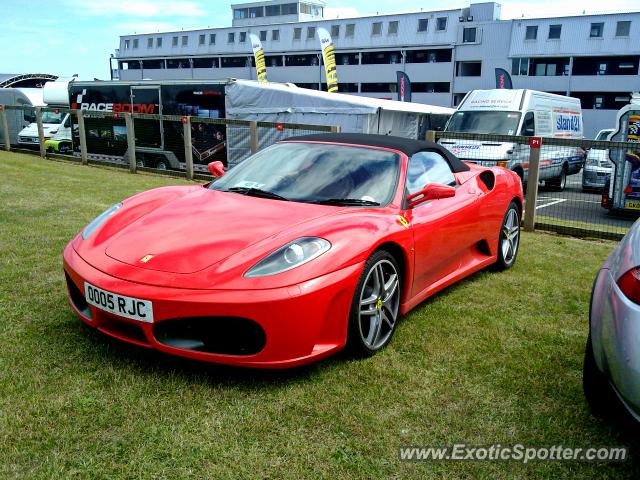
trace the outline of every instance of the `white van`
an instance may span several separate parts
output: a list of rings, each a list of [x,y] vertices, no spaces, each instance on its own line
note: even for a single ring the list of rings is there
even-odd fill
[[[445,127],[444,131],[496,135],[579,139],[583,139],[583,125],[580,99],[536,91],[519,89],[513,90],[495,89],[493,90],[474,90],[467,94]],[[474,162],[486,166],[499,165],[514,171],[520,176],[523,182],[527,182],[530,146],[511,142],[479,140],[456,140],[443,138],[439,142],[462,160]],[[581,148],[567,147],[544,148],[544,140],[540,164],[539,179],[547,185],[564,190],[567,175],[578,173],[584,164],[584,152]]]
[[[42,116],[43,130],[45,141],[50,139],[59,134],[66,138],[71,138],[70,121],[69,114],[64,112],[50,111],[43,111]],[[18,145],[21,147],[35,147],[39,146],[39,136],[36,122],[35,121],[18,133]]]

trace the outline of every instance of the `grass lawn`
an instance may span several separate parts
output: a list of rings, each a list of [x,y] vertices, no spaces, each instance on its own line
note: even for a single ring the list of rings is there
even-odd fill
[[[180,180],[42,160],[36,157],[2,152],[0,158],[0,478],[294,478],[638,478],[640,471],[635,460],[617,464],[538,462],[526,465],[510,462],[447,462],[407,463],[398,461],[398,447],[409,445],[446,446],[454,443],[547,446],[553,444],[572,446],[628,445],[628,439],[611,426],[590,415],[581,392],[581,366],[587,332],[588,301],[594,273],[615,244],[539,234],[524,234],[517,267],[503,274],[481,272],[429,300],[403,319],[390,346],[374,358],[354,361],[342,355],[305,368],[287,372],[257,372],[188,363],[113,342],[82,325],[67,304],[61,261],[63,247],[90,219],[120,199],[140,191]]]

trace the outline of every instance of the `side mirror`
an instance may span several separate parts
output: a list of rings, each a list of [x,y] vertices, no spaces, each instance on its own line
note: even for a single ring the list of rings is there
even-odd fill
[[[218,178],[223,176],[225,172],[224,166],[222,162],[220,161],[215,161],[208,164],[208,170],[214,177]]]
[[[426,185],[423,189],[406,197],[409,208],[412,208],[427,201],[454,197],[456,194],[456,190],[454,187],[447,185],[431,183]]]

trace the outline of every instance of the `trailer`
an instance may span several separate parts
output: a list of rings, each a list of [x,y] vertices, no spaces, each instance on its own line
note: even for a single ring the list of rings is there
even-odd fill
[[[638,150],[632,150],[612,147],[608,151],[612,166],[610,177],[605,184],[601,202],[602,207],[612,211],[636,214],[640,214],[640,94],[632,94],[631,102],[618,111],[614,133],[609,136],[609,141],[616,142],[638,143]]]
[[[268,83],[246,80],[230,80],[226,86],[226,110],[227,118],[234,119],[289,124],[304,124],[336,126],[343,132],[391,135],[415,139],[424,139],[428,130],[442,130],[455,110],[450,108],[407,102],[402,102],[364,97],[346,94],[332,93],[300,88],[292,84]],[[250,154],[247,129],[229,129],[229,165],[235,165]],[[284,131],[271,133],[268,138],[259,138],[259,149],[277,140],[291,136],[291,132]]]
[[[36,121],[35,112],[35,107],[41,107],[45,105],[43,99],[43,93],[42,89],[36,88],[0,88],[0,105],[20,107],[20,109],[7,109],[6,111],[10,143],[15,146],[19,140],[19,135],[21,131],[32,123]],[[0,143],[4,138],[4,134],[2,122],[0,122]]]
[[[71,109],[83,110],[88,152],[93,155],[116,158],[126,161],[128,157],[127,131],[123,113],[185,116],[212,118],[225,118],[224,92],[226,81],[173,81],[139,81],[135,82],[113,81],[75,82],[69,84],[69,101]],[[151,118],[133,118],[136,140],[136,158],[138,165],[164,170],[185,168],[183,126],[180,122]],[[226,127],[220,124],[200,123],[197,128],[192,128],[193,156],[195,170],[205,170],[208,162],[219,160],[226,164]],[[79,149],[79,132],[73,127],[74,149]]]

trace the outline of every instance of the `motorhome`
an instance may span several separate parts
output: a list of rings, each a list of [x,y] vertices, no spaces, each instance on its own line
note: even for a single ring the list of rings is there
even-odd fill
[[[39,107],[44,106],[43,95],[42,89],[36,88],[4,88],[0,90],[0,105],[12,107],[19,107],[19,109],[6,109],[7,120],[10,144],[15,145],[18,143],[18,137],[20,132],[35,121],[35,107]],[[4,135],[2,122],[0,122],[0,142],[4,142]]]
[[[466,95],[445,127],[444,131],[502,136],[495,141],[481,140],[458,140],[443,138],[440,143],[461,159],[487,166],[499,165],[515,171],[525,184],[528,176],[528,166],[530,153],[528,144],[504,140],[503,136],[542,137],[546,138],[583,139],[583,123],[580,99],[525,89],[495,89],[493,90],[473,90]],[[544,155],[540,162],[539,179],[547,185],[564,190],[567,175],[578,173],[584,164],[584,151],[576,147],[544,147]]]

